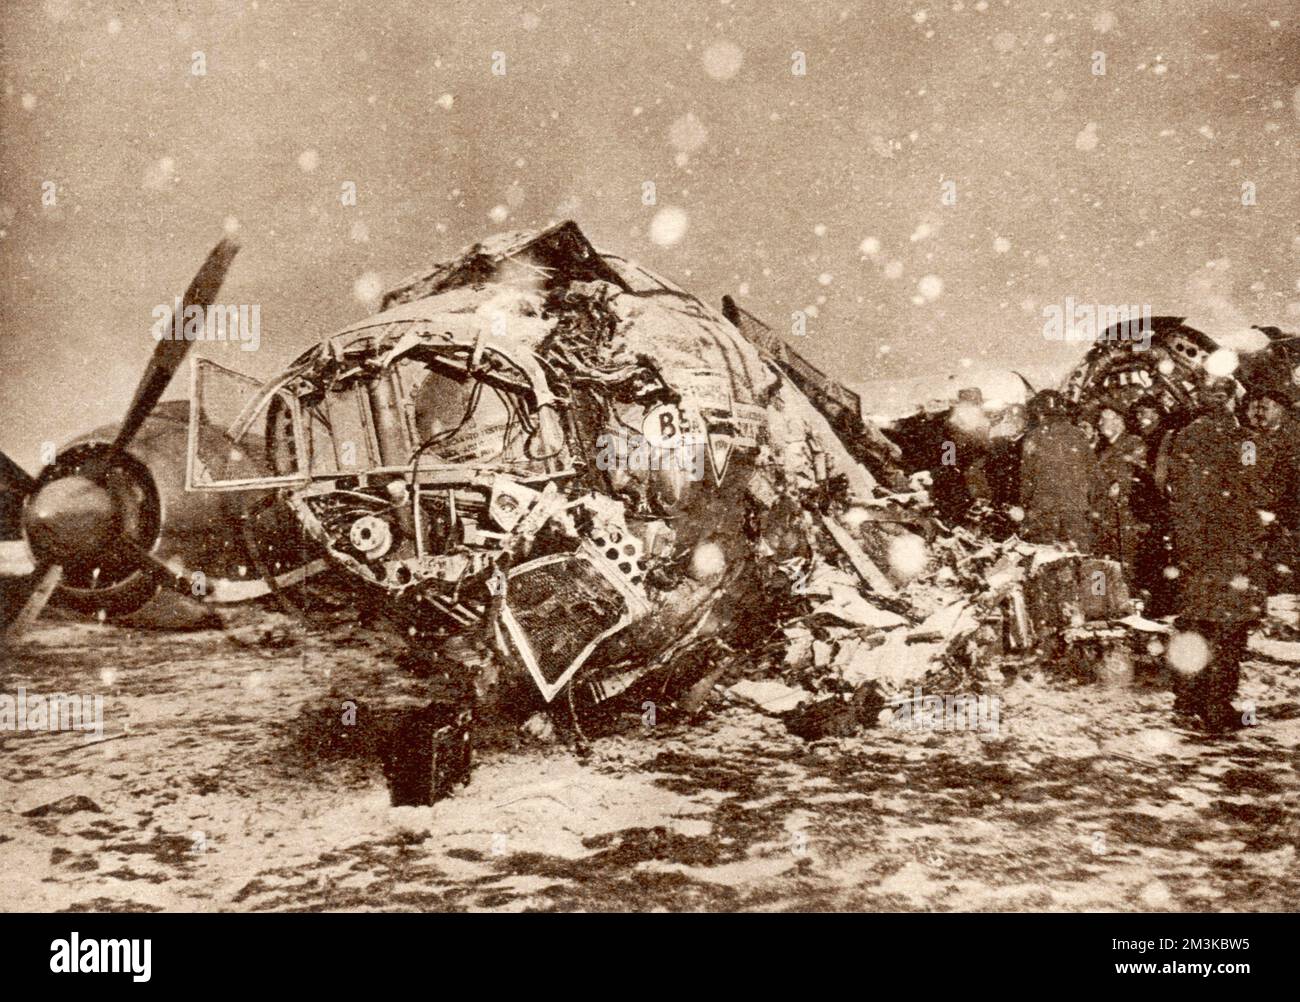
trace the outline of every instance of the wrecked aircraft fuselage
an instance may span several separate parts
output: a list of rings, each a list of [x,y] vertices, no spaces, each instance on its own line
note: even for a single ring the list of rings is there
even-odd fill
[[[1134,340],[1115,327],[1107,328],[1066,378],[1062,388],[1068,399],[1081,407],[1097,407],[1108,403],[1126,408],[1142,397],[1156,402],[1172,426],[1184,424],[1200,406],[1199,393],[1211,375],[1232,376],[1244,395],[1272,389],[1291,401],[1293,407],[1300,405],[1300,338],[1273,327],[1256,326],[1233,332],[1231,336],[1216,338],[1188,324],[1183,317],[1158,316],[1149,320],[1141,340]]]
[[[311,538],[363,587],[401,610],[415,634],[433,646],[457,633],[491,653],[475,661],[481,687],[504,666],[529,676],[547,703],[580,676],[594,683],[601,667],[660,664],[679,645],[713,632],[746,602],[744,580],[762,554],[779,560],[804,546],[810,497],[824,496],[833,477],[843,496],[869,497],[872,484],[810,403],[726,320],[684,291],[620,258],[597,252],[573,223],[537,234],[496,238],[390,291],[380,311],[320,343],[243,401],[226,442],[264,441],[265,457],[200,449],[209,436],[193,434],[189,486],[209,490],[277,487]],[[203,360],[196,363],[192,416],[198,428],[213,420],[221,384],[239,378]],[[593,689],[610,696],[637,674],[621,670]],[[247,475],[253,458],[270,466],[273,475]]]

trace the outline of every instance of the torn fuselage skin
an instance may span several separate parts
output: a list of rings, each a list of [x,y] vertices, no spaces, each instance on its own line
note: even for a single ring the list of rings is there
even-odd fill
[[[626,678],[662,667],[682,645],[719,631],[744,603],[754,562],[804,538],[806,496],[837,474],[861,495],[872,487],[818,412],[730,323],[690,295],[624,260],[596,252],[572,223],[539,234],[490,240],[389,293],[383,310],[315,346],[247,403],[226,437],[240,443],[263,421],[271,480],[225,481],[263,488],[275,482],[306,531],[353,578],[397,607],[431,648],[477,675],[479,693],[502,668],[529,677],[546,704],[579,680],[605,697],[626,687]],[[217,465],[195,462],[195,481],[222,482]]]

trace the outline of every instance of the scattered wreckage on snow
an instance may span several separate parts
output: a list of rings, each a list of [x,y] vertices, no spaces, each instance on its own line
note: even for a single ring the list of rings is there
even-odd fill
[[[413,726],[417,745],[435,747],[451,766],[435,763],[403,798],[424,799],[462,777],[473,705],[488,701],[526,676],[542,704],[601,704],[702,644],[764,632],[772,568],[806,560],[819,533],[843,553],[867,586],[887,595],[894,585],[831,515],[849,503],[872,503],[874,482],[796,385],[731,323],[690,294],[624,259],[596,251],[573,223],[537,233],[491,239],[389,291],[377,313],[322,341],[246,398],[218,441],[220,401],[240,398],[241,378],[208,361],[195,361],[188,488],[198,491],[270,491],[297,516],[310,541],[407,630],[447,680],[446,693]]]
[[[475,714],[490,706],[521,719],[541,709],[580,739],[585,715],[637,694],[689,713],[717,694],[783,715],[792,731],[809,738],[848,733],[884,717],[912,717],[907,690],[947,672],[949,689],[984,690],[994,659],[1074,652],[1093,675],[1123,678],[1145,634],[1166,629],[1134,616],[1116,563],[1007,539],[999,543],[933,519],[926,494],[906,477],[917,468],[905,424],[879,431],[864,421],[857,396],[809,364],[754,317],[725,299],[722,312],[632,262],[596,248],[570,221],[539,232],[493,237],[391,289],[376,313],[322,340],[270,381],[258,382],[204,359],[194,359],[183,470],[187,497],[240,500],[205,503],[209,530],[258,572],[243,597],[256,597],[331,566],[350,582],[356,604],[377,607],[407,632],[436,696],[397,737],[389,770],[395,803],[429,803],[468,779]],[[33,560],[26,619],[64,584],[113,570],[113,588],[138,580],[134,598],[169,587],[193,595],[193,561],[156,552],[165,531],[158,485],[175,488],[175,456],[164,482],[134,440],[185,353],[186,341],[161,341],[127,417],[111,437],[70,448],[36,478],[11,469],[5,480],[24,500],[20,520]],[[1077,395],[1111,382],[1146,386],[1099,344],[1069,385]],[[211,303],[234,251],[223,241],[193,283],[184,303]]]
[[[389,291],[377,313],[321,341],[270,381],[255,381],[202,358],[193,363],[184,463],[184,494],[211,538],[243,559],[248,598],[315,573],[324,562],[350,580],[355,605],[381,607],[447,684],[404,742],[438,750],[414,788],[395,789],[395,797],[426,801],[466,774],[472,708],[508,692],[507,702],[556,706],[599,705],[661,670],[674,675],[696,650],[730,639],[739,646],[771,631],[771,595],[807,577],[813,551],[833,548],[861,586],[887,598],[895,587],[835,516],[851,504],[874,504],[874,482],[787,372],[821,376],[792,353],[764,351],[690,293],[618,256],[598,252],[572,222],[537,233],[493,238]],[[65,450],[35,478],[6,463],[7,534],[22,550],[20,630],[51,600],[104,615],[130,614],[159,589],[210,602],[191,552],[165,552],[176,468],[174,429],[155,425],[157,400],[186,353],[188,341],[161,340],[122,423]],[[227,239],[210,256],[182,300],[185,310],[212,303],[237,248]],[[302,530],[296,548],[285,529],[285,515]]]

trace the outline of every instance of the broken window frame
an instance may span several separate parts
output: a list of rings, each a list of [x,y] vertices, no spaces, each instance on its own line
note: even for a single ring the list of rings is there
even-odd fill
[[[307,480],[331,479],[363,475],[379,467],[379,446],[363,380],[342,387],[321,387],[309,379],[299,379],[307,388],[294,394],[303,423],[301,439],[307,443]],[[352,424],[361,428],[360,445],[365,451],[351,466],[345,463],[341,449],[348,440],[335,432],[339,426],[340,408],[346,405],[354,411]],[[327,437],[334,468],[324,468],[316,447],[317,436],[310,423],[319,419],[323,425],[321,434]],[[320,395],[319,402],[304,407],[303,397]]]
[[[384,334],[366,333],[344,346],[337,337],[304,354],[294,366],[251,398],[224,435],[237,442],[279,393],[288,403],[293,420],[296,472],[286,475],[211,481],[200,484],[194,481],[199,440],[198,433],[202,404],[202,370],[210,366],[242,382],[260,386],[257,380],[205,358],[192,359],[190,425],[186,470],[187,491],[228,491],[306,485],[315,481],[398,474],[445,483],[451,479],[463,479],[486,468],[509,474],[522,483],[545,481],[571,473],[571,448],[562,421],[555,426],[561,438],[554,456],[566,457],[561,470],[547,472],[535,467],[553,456],[508,464],[496,459],[454,463],[430,462],[416,455],[424,443],[418,441],[412,400],[397,365],[406,359],[462,383],[476,382],[495,391],[515,416],[525,418],[533,435],[541,418],[542,404],[555,405],[539,366],[532,371],[519,358],[479,339],[471,345],[458,340],[431,343],[420,337],[420,326],[408,331],[398,326]],[[367,388],[376,379],[388,379],[397,395],[401,416],[398,427],[409,459],[399,465],[383,465]],[[365,434],[366,458],[354,468],[343,468],[330,410],[341,395],[355,400]],[[302,398],[318,394],[329,422],[323,433],[329,436],[337,470],[318,469]],[[498,362],[495,369],[485,363],[489,357]]]
[[[190,491],[231,491],[302,485],[311,481],[301,470],[301,457],[305,454],[302,438],[302,422],[296,395],[285,391],[285,385],[295,377],[289,376],[265,386],[258,380],[206,358],[194,357],[191,364],[190,402],[185,474],[185,490]],[[212,480],[202,483],[195,481],[199,461],[200,429],[203,418],[203,400],[204,370],[215,369],[225,376],[259,389],[250,399],[231,424],[221,434],[231,443],[238,443],[251,425],[270,405],[272,400],[281,395],[290,410],[294,432],[298,472],[277,476],[250,477]]]

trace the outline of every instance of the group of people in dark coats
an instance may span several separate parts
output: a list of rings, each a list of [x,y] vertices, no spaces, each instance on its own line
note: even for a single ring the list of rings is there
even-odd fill
[[[1177,611],[1169,657],[1177,677],[1175,710],[1196,715],[1207,729],[1222,732],[1242,725],[1233,703],[1249,631],[1264,615],[1267,594],[1296,590],[1300,561],[1300,432],[1283,392],[1265,390],[1243,400],[1245,423],[1238,419],[1235,380],[1210,378],[1199,394],[1199,412],[1179,427],[1170,428],[1160,403],[1146,396],[1127,407],[1110,401],[1078,414],[1056,391],[1041,392],[1030,402],[1030,428],[1022,440],[1020,468],[1021,536],[1029,541],[1067,545],[1119,561],[1131,589],[1145,596],[1149,612]]]

